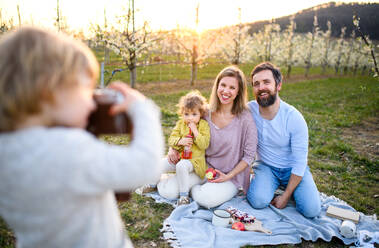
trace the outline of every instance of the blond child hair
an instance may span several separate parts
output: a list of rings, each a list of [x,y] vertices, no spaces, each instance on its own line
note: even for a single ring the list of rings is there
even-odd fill
[[[99,72],[99,66],[97,61],[90,49],[78,41],[73,40],[65,36],[34,27],[25,27],[4,36],[0,43],[0,132],[11,131],[15,130],[18,123],[22,122],[27,116],[35,115],[41,112],[42,102],[54,103],[53,93],[63,87],[69,87],[78,84],[78,74],[84,71],[93,79],[96,80]]]
[[[190,110],[199,109],[201,115],[202,117],[205,113],[208,106],[208,104],[206,98],[202,96],[202,94],[197,90],[193,90],[188,93],[184,96],[181,97],[178,104],[177,103],[178,109],[178,114],[181,115],[183,114],[185,110]]]

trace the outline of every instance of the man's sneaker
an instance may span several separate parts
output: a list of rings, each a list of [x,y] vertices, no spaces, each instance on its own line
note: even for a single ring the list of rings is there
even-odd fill
[[[188,196],[181,196],[177,203],[178,206],[183,205],[189,204],[190,202],[190,200]]]
[[[142,187],[142,194],[150,193],[153,192],[157,191],[157,187],[156,186],[146,185]]]

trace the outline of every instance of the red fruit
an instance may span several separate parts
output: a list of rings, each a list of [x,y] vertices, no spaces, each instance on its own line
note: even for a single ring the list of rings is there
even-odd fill
[[[233,223],[231,228],[237,230],[241,231],[245,231],[245,227],[243,223],[241,222],[236,222],[234,223]]]
[[[211,180],[215,178],[217,173],[215,169],[213,168],[208,168],[205,173],[206,178],[209,180]]]

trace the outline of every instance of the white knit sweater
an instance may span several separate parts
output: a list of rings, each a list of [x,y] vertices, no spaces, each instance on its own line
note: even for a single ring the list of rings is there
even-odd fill
[[[34,127],[13,132],[0,134],[0,215],[15,232],[18,247],[88,247],[92,248],[123,247],[133,247],[124,229],[114,196],[114,191],[131,191],[140,186],[151,181],[157,181],[162,169],[160,163],[163,153],[163,140],[158,109],[150,100],[132,104],[129,114],[134,124],[133,140],[127,147],[110,145],[98,140],[92,135],[81,129]]]

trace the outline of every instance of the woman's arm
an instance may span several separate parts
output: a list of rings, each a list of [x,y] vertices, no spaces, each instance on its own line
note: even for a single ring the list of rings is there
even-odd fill
[[[218,174],[218,176],[217,178],[213,180],[209,180],[210,182],[219,183],[227,181],[231,179],[235,176],[243,171],[247,168],[248,164],[243,160],[241,160],[230,172],[226,174],[221,171],[217,169],[215,169]]]

